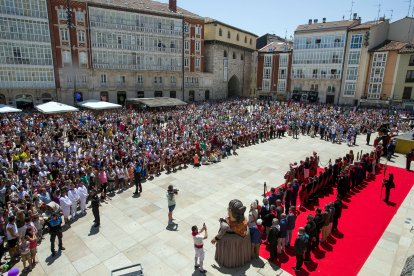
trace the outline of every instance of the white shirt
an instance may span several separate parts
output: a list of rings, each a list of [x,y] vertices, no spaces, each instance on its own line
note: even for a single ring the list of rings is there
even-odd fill
[[[76,187],[76,192],[80,199],[85,199],[88,195],[87,188],[83,185],[81,186],[77,188]]]

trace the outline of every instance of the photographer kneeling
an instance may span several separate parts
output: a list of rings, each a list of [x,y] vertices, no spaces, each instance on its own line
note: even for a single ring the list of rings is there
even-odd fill
[[[177,195],[179,190],[178,189],[174,189],[173,185],[169,185],[168,188],[167,193],[168,207],[169,211],[168,216],[168,224],[173,224],[173,211],[175,208],[176,204],[175,199],[175,195]]]

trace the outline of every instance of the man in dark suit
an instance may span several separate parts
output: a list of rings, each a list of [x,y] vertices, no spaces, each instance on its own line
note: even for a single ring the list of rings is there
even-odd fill
[[[305,229],[303,227],[299,227],[298,235],[295,242],[294,247],[296,259],[296,266],[292,267],[294,271],[300,271],[303,264],[303,260],[304,260],[303,256],[305,252],[309,240],[309,236],[305,233]]]

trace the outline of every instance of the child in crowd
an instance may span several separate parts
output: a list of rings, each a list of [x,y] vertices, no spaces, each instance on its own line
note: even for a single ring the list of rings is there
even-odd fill
[[[21,255],[21,258],[23,265],[25,271],[27,268],[27,261],[29,264],[29,271],[30,269],[32,264],[30,250],[30,244],[26,237],[24,237],[26,236],[22,237],[21,242],[19,246],[19,250]]]
[[[37,244],[37,238],[36,234],[33,229],[34,228],[28,228],[26,232],[26,234],[25,238],[29,241],[30,257],[31,264],[32,268],[34,267],[36,262]]]

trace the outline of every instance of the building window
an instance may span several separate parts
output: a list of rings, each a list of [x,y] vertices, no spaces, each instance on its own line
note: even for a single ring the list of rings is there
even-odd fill
[[[373,67],[385,67],[386,62],[387,58],[387,53],[374,53],[373,63]]]
[[[101,82],[102,84],[106,84],[107,82],[107,78],[106,74],[101,74]]]
[[[81,11],[76,11],[76,21],[79,22],[84,22],[84,13]]]
[[[137,84],[143,84],[143,76],[142,75],[138,75],[137,78]]]
[[[288,65],[288,54],[282,54],[280,55],[279,66],[282,67],[287,67]]]
[[[189,32],[189,25],[190,24],[186,23],[184,25],[184,32],[187,33]]]
[[[286,81],[282,80],[279,80],[278,83],[278,92],[285,92],[286,90]]]
[[[184,43],[184,48],[185,50],[189,50],[189,42],[187,39]]]
[[[355,94],[356,88],[356,84],[354,83],[346,83],[345,86],[344,92],[344,96],[354,96]]]
[[[176,76],[171,76],[170,79],[170,83],[172,84],[176,84]]]
[[[201,66],[200,63],[201,65],[200,58],[196,58],[195,61],[195,65],[196,69],[198,69],[199,70]]]
[[[80,64],[88,64],[87,55],[85,52],[80,52],[79,54],[79,58]]]
[[[241,54],[241,60],[244,60],[244,56],[245,55]]]
[[[233,52],[233,59],[236,59],[236,54],[237,53]]]
[[[327,91],[329,93],[334,93],[335,91],[335,87],[333,86],[328,86]]]
[[[69,39],[68,30],[66,29],[61,29],[60,31],[61,41],[68,41]]]
[[[186,58],[184,60],[184,65],[185,67],[189,67],[189,60],[190,59]]]
[[[358,49],[362,48],[363,39],[363,35],[359,34],[357,35],[352,35],[351,39],[351,43],[350,48],[353,49]]]
[[[247,36],[245,36],[244,43],[247,43]]]
[[[71,55],[70,51],[65,50],[64,52],[63,50],[63,63],[66,64],[70,64],[71,62]]]
[[[375,67],[374,69],[373,67],[371,71],[370,82],[381,83],[383,80],[384,72],[384,68],[380,67],[381,68]]]
[[[67,18],[67,10],[65,9],[59,9],[58,12],[58,19],[62,20],[66,20]]]
[[[311,84],[310,92],[311,91],[316,91],[317,93],[318,89],[318,84]]]
[[[359,64],[360,56],[360,51],[350,51],[349,55],[348,56],[348,64],[353,65]]]
[[[381,92],[382,84],[378,83],[371,83],[369,84],[368,93],[368,98],[371,99],[379,99],[380,97]]]
[[[278,78],[281,79],[286,79],[287,77],[286,71],[288,70],[279,68],[279,74]]]
[[[85,32],[83,31],[78,31],[78,42],[85,42]]]
[[[200,44],[200,43],[201,42],[197,41],[195,43],[195,49],[196,51],[200,51],[200,47],[201,49]]]
[[[271,55],[267,55],[265,56],[264,57],[264,67],[271,67],[272,65],[272,57]]]
[[[411,55],[410,58],[409,62],[409,66],[414,66],[414,55]]]
[[[224,58],[227,58],[227,51],[225,49],[223,54]]]
[[[262,91],[266,92],[270,91],[270,80],[263,80],[262,85]]]
[[[271,68],[264,68],[263,75],[263,79],[270,79],[271,75]]]
[[[231,34],[229,30],[227,35],[228,39],[232,38],[231,37]]]
[[[119,81],[121,83],[125,84],[126,82],[126,76],[120,76]]]
[[[252,45],[252,38],[250,38],[250,43],[248,44]]]
[[[222,30],[223,29],[219,28],[219,36],[222,36]]]
[[[236,35],[236,40],[239,41],[239,34]]]
[[[355,81],[357,80],[358,74],[358,68],[356,67],[350,67],[348,68],[347,69],[347,73],[346,80]]]
[[[197,26],[196,28],[195,26],[195,35],[199,35],[200,37],[201,33],[202,27]]]
[[[406,74],[406,77],[405,82],[414,82],[414,70],[408,70]]]

